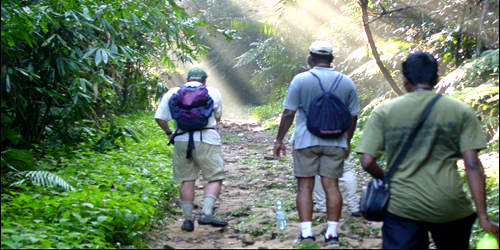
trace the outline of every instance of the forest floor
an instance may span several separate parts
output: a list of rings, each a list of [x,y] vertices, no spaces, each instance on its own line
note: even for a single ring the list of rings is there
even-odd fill
[[[218,200],[215,205],[215,214],[229,222],[229,226],[222,228],[215,228],[208,225],[199,225],[197,222],[203,201],[203,187],[205,183],[201,178],[197,180],[196,189],[195,208],[193,212],[195,216],[195,229],[192,233],[180,230],[183,220],[179,204],[166,204],[174,207],[178,213],[169,215],[165,220],[165,224],[158,226],[156,231],[148,234],[148,247],[158,249],[230,249],[240,248],[255,249],[282,249],[299,248],[296,241],[300,231],[300,226],[296,209],[295,198],[297,185],[292,173],[291,145],[287,144],[287,156],[280,162],[274,159],[272,152],[275,134],[263,128],[261,124],[242,120],[224,120],[217,126],[222,138],[223,154],[227,176]],[[340,240],[340,246],[323,246],[322,235],[326,229],[326,214],[314,210],[312,231],[316,238],[317,247],[323,249],[370,249],[382,247],[381,232],[382,223],[366,221],[362,218],[352,217],[344,203],[338,229]],[[277,201],[281,201],[287,210],[287,227],[283,230],[277,229],[275,225],[275,208]],[[365,173],[361,173],[360,168],[355,168],[358,172],[358,197],[360,197],[362,187],[366,186],[369,179]],[[498,153],[495,160],[498,164]]]

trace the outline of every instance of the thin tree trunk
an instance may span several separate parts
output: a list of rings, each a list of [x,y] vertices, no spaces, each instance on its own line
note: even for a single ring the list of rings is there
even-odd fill
[[[479,28],[477,33],[476,42],[476,54],[478,58],[481,55],[482,51],[482,41],[481,37],[483,32],[484,26],[484,20],[489,7],[489,0],[485,0],[485,2],[483,8],[482,14],[480,18],[479,24]]]
[[[402,90],[398,86],[385,66],[380,58],[380,54],[378,53],[376,45],[371,31],[369,27],[368,12],[367,10],[368,0],[359,1],[362,11],[362,17],[363,25],[369,44],[374,58],[385,79],[387,80],[393,92],[398,96],[400,96],[404,94]]]
[[[459,67],[461,63],[460,57],[460,53],[462,42],[462,41],[464,34],[463,29],[465,18],[465,17],[467,10],[467,6],[468,5],[464,4],[461,17],[460,18],[459,30],[458,30],[456,47],[455,56],[455,67]]]

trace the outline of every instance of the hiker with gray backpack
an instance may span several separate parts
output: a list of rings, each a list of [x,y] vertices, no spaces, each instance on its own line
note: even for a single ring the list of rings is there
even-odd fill
[[[220,136],[215,127],[222,117],[222,106],[221,93],[217,88],[206,85],[208,75],[202,67],[194,67],[188,72],[187,83],[169,90],[164,96],[155,114],[155,120],[164,131],[169,138],[169,144],[174,144],[173,163],[174,180],[182,182],[180,189],[180,202],[185,220],[180,228],[185,231],[194,231],[193,203],[195,198],[195,182],[201,169],[203,180],[209,182],[204,188],[203,210],[198,219],[198,225],[210,225],[216,227],[226,227],[228,223],[214,215],[213,207],[218,198],[225,175]],[[170,129],[168,121],[174,119],[175,130]]]
[[[349,77],[333,69],[331,64],[334,58],[332,54],[333,50],[331,44],[325,41],[315,41],[309,48],[311,70],[296,75],[291,82],[283,105],[284,109],[274,147],[274,156],[281,161],[281,154],[286,155],[286,148],[283,141],[297,114],[292,143],[293,147],[293,173],[298,183],[298,188],[296,202],[301,228],[301,232],[297,239],[301,244],[315,244],[316,239],[312,232],[312,216],[313,208],[312,195],[316,175],[320,175],[322,184],[326,193],[327,213],[328,220],[326,233],[322,237],[325,245],[339,245],[337,229],[342,207],[342,198],[338,185],[338,180],[343,174],[343,164],[350,152],[350,143],[356,126],[359,104],[355,86]]]

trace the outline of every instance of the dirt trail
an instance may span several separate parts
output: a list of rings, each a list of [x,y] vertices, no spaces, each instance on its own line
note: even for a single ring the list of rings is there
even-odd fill
[[[180,213],[166,219],[167,224],[156,233],[150,234],[148,246],[152,248],[174,249],[178,248],[187,249],[232,249],[236,248],[263,249],[283,249],[298,248],[294,242],[301,231],[295,204],[296,181],[292,174],[292,168],[291,145],[287,145],[287,156],[283,162],[279,162],[273,158],[272,153],[274,135],[256,123],[245,121],[234,121],[224,120],[217,126],[223,141],[223,151],[227,176],[220,196],[215,206],[215,214],[229,221],[229,226],[222,229],[195,223],[195,230],[191,232],[180,231],[183,219]],[[351,217],[344,204],[342,217],[339,226],[340,246],[334,247],[323,246],[321,234],[326,228],[326,214],[315,212],[313,216],[313,233],[320,248],[381,248],[380,229],[382,223],[374,223],[358,218]],[[275,206],[278,200],[282,201],[287,209],[287,227],[284,231],[275,228]],[[197,185],[194,214],[198,217],[202,207],[203,182],[198,178]],[[365,185],[365,181],[358,180],[358,190]]]

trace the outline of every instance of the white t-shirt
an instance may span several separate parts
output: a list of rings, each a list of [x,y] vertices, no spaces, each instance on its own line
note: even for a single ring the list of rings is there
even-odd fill
[[[220,91],[216,88],[211,86],[207,86],[208,93],[214,102],[214,106],[212,115],[209,119],[208,123],[206,127],[209,128],[215,128],[216,124],[216,118],[221,118],[222,114],[222,102],[221,95]],[[157,109],[155,115],[155,119],[160,119],[166,121],[172,120],[172,118],[169,107],[169,101],[173,94],[177,92],[180,88],[176,87],[169,90],[163,97],[160,104]],[[194,131],[194,141],[202,142],[213,145],[221,145],[221,141],[219,133],[214,129],[208,129],[200,131]],[[189,141],[189,133],[184,134],[175,137],[175,141]],[[190,86],[197,86],[201,85],[201,82],[192,81],[185,84],[185,85]],[[173,122],[175,127],[174,132],[177,130],[177,122]],[[184,132],[179,129],[178,133]]]

